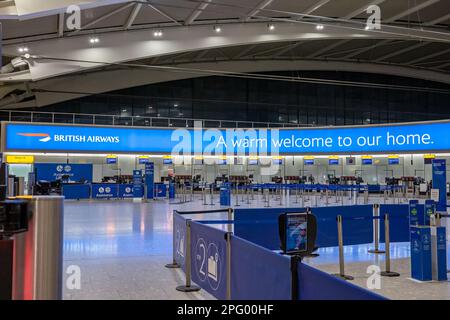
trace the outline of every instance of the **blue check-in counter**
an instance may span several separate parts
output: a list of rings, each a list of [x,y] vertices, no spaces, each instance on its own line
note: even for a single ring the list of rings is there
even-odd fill
[[[126,198],[134,198],[133,189],[133,184],[126,184],[104,183],[82,184],[74,183],[62,184],[62,195],[64,195],[66,199],[101,199]],[[143,189],[141,193],[138,197],[143,197]]]
[[[63,184],[62,187],[62,195],[65,196],[65,199],[89,199],[91,196],[91,184],[84,184],[71,183],[67,184]]]
[[[95,199],[106,199],[117,198],[118,196],[119,188],[119,184],[109,183],[93,183],[92,186],[92,198]]]

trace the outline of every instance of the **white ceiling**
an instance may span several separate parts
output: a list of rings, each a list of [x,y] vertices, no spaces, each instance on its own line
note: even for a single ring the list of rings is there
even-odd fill
[[[43,0],[39,1],[16,0],[12,1],[0,1],[0,17],[3,29],[3,54],[10,57],[19,55],[17,48],[27,46],[32,56],[28,69],[20,72],[0,75],[4,92],[28,80],[33,88],[44,87],[64,76],[64,86],[69,87],[79,80],[79,75],[95,78],[128,67],[156,67],[159,75],[163,66],[194,65],[214,67],[214,63],[222,63],[216,71],[223,71],[223,66],[238,64],[242,71],[255,71],[254,62],[269,61],[271,71],[278,63],[280,70],[286,67],[286,61],[299,62],[297,66],[308,65],[309,70],[313,61],[325,62],[330,71],[345,63],[347,71],[359,71],[363,65],[386,74],[389,66],[395,67],[401,75],[450,83],[450,0],[444,0],[248,0],[170,0],[128,1],[114,0],[92,1]],[[79,4],[82,9],[81,16],[82,30],[70,31],[63,25],[67,16],[64,11],[69,4]],[[372,3],[381,7],[382,29],[365,31],[366,9]],[[106,78],[101,86],[92,85],[92,93],[101,92],[126,87],[126,82],[119,86]],[[101,40],[97,45],[90,45],[88,39],[94,35]],[[163,29],[164,35],[160,38],[153,38],[153,31]],[[213,25],[220,25],[223,30],[220,34],[214,34]],[[267,29],[267,23],[273,23],[277,27],[272,32]],[[324,30],[315,30],[319,23],[324,25]],[[257,71],[268,71],[260,64]],[[60,96],[59,101],[72,98]],[[148,78],[148,83],[155,82],[154,78]],[[39,105],[48,104],[42,99]]]

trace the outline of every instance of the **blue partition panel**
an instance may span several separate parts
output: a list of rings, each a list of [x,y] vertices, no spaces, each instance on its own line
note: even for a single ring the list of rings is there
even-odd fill
[[[299,300],[387,300],[386,298],[373,292],[357,286],[349,282],[345,281],[302,263],[300,263],[298,267],[298,284]]]
[[[186,219],[182,216],[174,212],[173,217],[173,225],[174,239],[175,243],[173,244],[174,248],[174,253],[175,261],[181,266],[182,270],[185,270],[185,264],[186,242]]]
[[[271,250],[275,250],[280,249],[280,243],[278,231],[278,217],[281,213],[288,212],[304,212],[305,208],[258,208],[254,209],[235,209],[234,214],[234,231],[235,235],[249,241]]]
[[[373,213],[373,205],[356,205],[354,206],[343,206],[316,208],[312,208],[312,213],[317,217],[317,238],[316,245],[320,247],[325,247],[338,246],[337,227],[336,217],[340,214],[343,218],[343,235],[344,245],[352,245],[369,243],[373,242],[373,221],[372,217]]]
[[[338,245],[336,216],[343,215],[343,222],[344,244],[347,245],[364,244],[373,242],[373,209],[372,205],[360,205],[358,206],[343,206],[316,208],[311,208],[313,214],[317,217],[318,231],[316,244],[320,247],[329,247]],[[284,212],[304,212],[304,208],[262,208],[258,209],[235,209],[235,234],[242,238],[272,250],[280,249],[280,243],[278,229],[278,216]]]
[[[192,270],[192,281],[207,291],[215,297],[219,299],[226,299],[226,262],[227,264],[225,232],[207,225],[192,221],[191,224],[191,248],[192,258],[191,262]]]
[[[247,300],[251,299],[258,300],[287,300],[291,299],[291,283],[290,258],[266,249],[262,247],[242,239],[238,237],[232,236],[231,241],[232,248],[231,253],[231,271],[232,275],[231,284],[231,298],[234,300]]]
[[[91,185],[89,184],[63,184],[62,187],[62,195],[64,195],[66,200],[67,199],[89,199],[91,194]]]
[[[410,242],[409,217],[409,205],[405,204],[406,205],[380,205],[380,242],[385,243],[385,236],[384,215],[389,214],[390,240],[390,242]]]

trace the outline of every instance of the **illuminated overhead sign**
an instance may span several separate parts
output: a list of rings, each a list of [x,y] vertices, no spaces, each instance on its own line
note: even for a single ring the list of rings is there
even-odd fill
[[[329,154],[414,153],[450,152],[450,121],[430,122],[375,126],[307,128],[271,129],[208,129],[196,130],[184,128],[175,129],[108,127],[11,123],[3,123],[3,151],[36,152],[45,152],[116,153],[189,155],[194,153],[208,155],[258,155]]]
[[[34,156],[32,155],[6,155],[6,163],[11,164],[33,164],[34,162]]]

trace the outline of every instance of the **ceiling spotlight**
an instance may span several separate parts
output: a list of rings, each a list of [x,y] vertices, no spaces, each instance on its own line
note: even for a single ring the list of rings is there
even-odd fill
[[[178,103],[176,103],[173,105],[175,108],[179,106]]]
[[[370,28],[367,24],[365,27],[365,30],[370,30]]]
[[[18,50],[20,53],[25,53],[29,51],[28,47],[19,47]]]
[[[268,24],[268,30],[271,31],[275,30],[275,25],[273,24]]]
[[[25,53],[23,57],[26,59],[30,59],[31,55],[28,53],[26,53],[26,55]]]
[[[323,30],[324,28],[325,27],[321,24],[317,24],[319,25],[316,25],[316,29],[319,30]]]
[[[213,28],[216,33],[220,33],[222,30],[220,26],[219,25],[215,25],[214,28]]]
[[[89,37],[89,41],[91,44],[95,44],[99,42],[99,38],[97,37],[91,37],[90,39]]]
[[[156,37],[161,37],[163,34],[163,32],[160,28],[159,30],[155,30],[153,34],[155,38]]]

